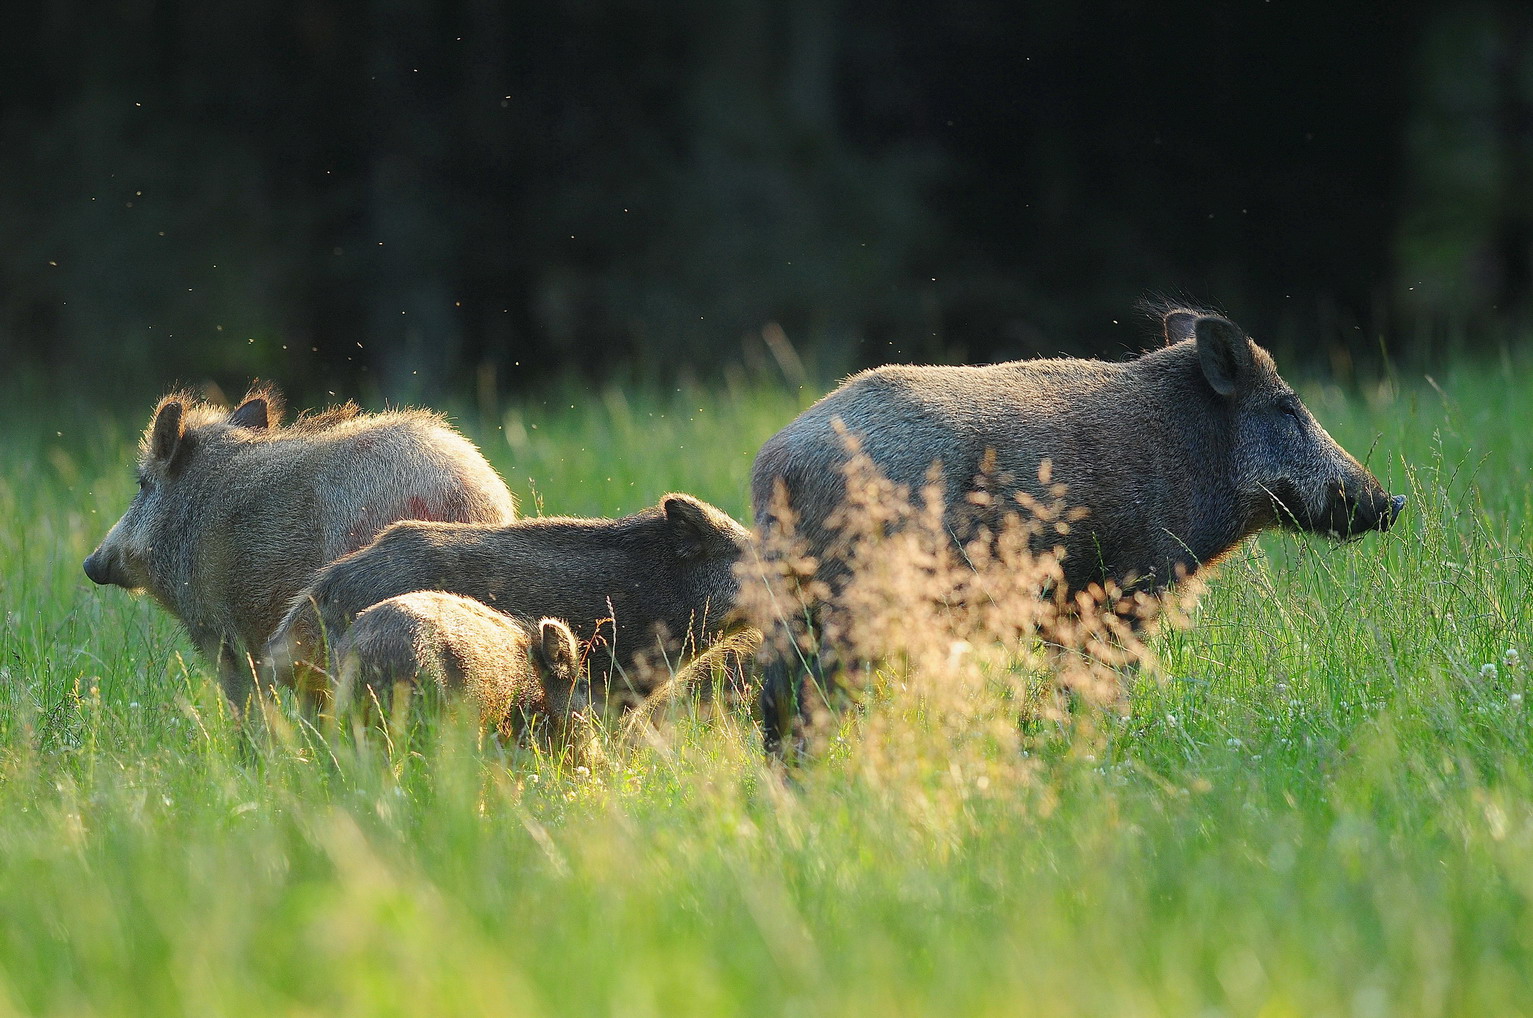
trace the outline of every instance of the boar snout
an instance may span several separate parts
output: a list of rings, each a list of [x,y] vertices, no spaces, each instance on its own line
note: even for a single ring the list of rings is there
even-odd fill
[[[1393,525],[1405,503],[1405,496],[1392,496],[1375,483],[1369,485],[1360,493],[1349,492],[1343,485],[1334,492],[1326,516],[1324,530],[1334,537],[1342,540],[1357,538],[1371,532],[1387,531]]]
[[[1279,522],[1292,529],[1323,535],[1341,541],[1357,539],[1369,533],[1389,530],[1398,517],[1406,501],[1404,496],[1391,496],[1369,474],[1359,479],[1335,481],[1320,490],[1318,503],[1306,502],[1300,487],[1290,480],[1282,481],[1268,489],[1273,498]]]
[[[124,585],[118,571],[114,569],[111,556],[99,548],[84,560],[83,567],[88,578],[97,585]]]
[[[1398,518],[1406,502],[1406,497],[1402,495],[1391,496],[1381,488],[1377,493],[1370,496],[1370,500],[1374,503],[1375,521],[1374,526],[1362,529],[1375,530],[1382,532],[1388,531]]]

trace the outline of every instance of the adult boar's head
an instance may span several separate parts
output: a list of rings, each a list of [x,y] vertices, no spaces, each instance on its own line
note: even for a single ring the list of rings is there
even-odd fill
[[[1391,496],[1371,473],[1331,437],[1278,374],[1271,356],[1231,321],[1216,315],[1180,309],[1167,312],[1163,320],[1168,341],[1193,340],[1202,374],[1211,390],[1214,415],[1228,441],[1221,443],[1228,464],[1209,463],[1210,469],[1225,469],[1241,503],[1240,512],[1248,533],[1272,525],[1321,534],[1340,540],[1389,529],[1405,504],[1405,496]]]
[[[274,391],[255,390],[233,411],[201,403],[186,393],[173,393],[160,400],[141,441],[137,473],[139,490],[128,509],[82,565],[92,582],[135,590],[147,589],[165,605],[175,603],[170,586],[188,576],[207,505],[218,498],[218,485],[201,459],[200,448],[212,430],[224,426],[254,431],[277,427],[282,407]]]

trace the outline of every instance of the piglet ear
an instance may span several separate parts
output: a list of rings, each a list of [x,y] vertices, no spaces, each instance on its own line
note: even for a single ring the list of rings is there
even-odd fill
[[[161,464],[168,464],[175,455],[184,434],[184,405],[178,401],[165,401],[159,408],[152,426],[149,441],[149,456],[152,461]]]
[[[274,390],[267,388],[258,388],[251,391],[240,404],[229,414],[228,424],[251,429],[270,429],[279,427],[283,413],[283,402]]]
[[[1224,397],[1230,396],[1249,379],[1253,364],[1249,340],[1238,326],[1224,318],[1213,316],[1197,317],[1194,327],[1200,363],[1204,374],[1214,391]]]
[[[674,550],[679,559],[688,559],[700,556],[707,545],[708,536],[715,528],[702,504],[690,496],[681,494],[671,494],[662,499],[662,507],[668,523]]]
[[[577,681],[579,669],[579,656],[578,645],[572,632],[562,620],[544,617],[540,622],[540,653],[548,674],[558,676],[569,682]]]
[[[1198,317],[1196,313],[1185,310],[1174,310],[1165,314],[1163,321],[1164,336],[1168,344],[1172,344],[1193,338],[1195,326]]]
[[[258,397],[244,401],[229,414],[228,423],[236,426],[253,429],[266,429],[269,425],[269,407],[264,399]]]

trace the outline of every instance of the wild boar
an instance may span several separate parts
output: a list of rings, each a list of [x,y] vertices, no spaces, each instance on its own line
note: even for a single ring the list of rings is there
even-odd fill
[[[847,568],[835,550],[834,513],[845,500],[849,437],[883,476],[912,494],[922,490],[934,465],[942,484],[945,525],[959,542],[982,526],[994,530],[1004,513],[1019,511],[1015,498],[972,498],[977,477],[992,476],[1046,505],[1060,483],[1067,503],[1087,512],[1062,535],[1052,530],[1037,537],[1038,551],[1061,547],[1064,583],[1073,591],[1110,580],[1128,589],[1157,591],[1211,563],[1263,528],[1282,526],[1343,539],[1391,527],[1404,504],[1331,438],[1277,373],[1271,356],[1232,322],[1213,312],[1172,306],[1160,312],[1166,345],[1122,364],[1078,359],[1042,359],[981,366],[886,366],[855,374],[767,441],[753,462],[752,497],[756,523],[769,557],[781,525],[773,509],[785,503],[806,553],[818,559],[816,576],[836,591]],[[775,750],[802,704],[781,639],[765,641],[762,708],[768,748]]]
[[[274,680],[308,688],[327,664],[326,641],[338,640],[363,610],[387,598],[417,590],[437,590],[464,595],[512,616],[563,618],[583,644],[592,645],[587,653],[593,689],[603,696],[613,684],[623,693],[646,693],[663,677],[647,666],[657,654],[673,665],[702,649],[737,624],[738,582],[733,568],[751,539],[748,531],[722,511],[689,495],[672,493],[652,507],[622,519],[529,518],[498,526],[407,522],[391,526],[370,545],[323,568],[294,600],[267,648],[266,661]]]
[[[199,650],[216,664],[223,689],[238,708],[247,699],[253,674],[249,655],[264,646],[292,599],[319,566],[368,543],[388,524],[404,519],[447,520],[501,525],[515,519],[515,505],[508,488],[475,447],[437,415],[415,409],[366,415],[352,402],[282,425],[283,403],[274,388],[255,388],[232,412],[177,392],[160,399],[141,442],[137,497],[83,565],[92,582],[147,591],[182,622]]]
[[[395,684],[427,679],[451,695],[465,695],[478,709],[481,726],[508,737],[543,729],[557,742],[571,717],[591,707],[589,683],[582,674],[578,644],[565,622],[545,617],[534,626],[459,595],[426,590],[389,598],[363,611],[335,647],[339,688],[351,696],[364,695],[367,687],[385,696]]]

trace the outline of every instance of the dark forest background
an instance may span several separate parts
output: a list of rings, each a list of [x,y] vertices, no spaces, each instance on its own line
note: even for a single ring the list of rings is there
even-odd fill
[[[828,372],[891,359],[992,359],[1063,351],[1119,356],[1146,342],[1133,302],[1153,292],[1217,303],[1264,341],[1343,373],[1386,350],[1403,357],[1504,345],[1533,310],[1533,5],[1517,2],[1018,3],[1013,0],[721,0],[528,2],[55,0],[8,7],[0,45],[0,364],[91,385],[212,379],[235,388],[255,374],[298,388],[372,387],[402,397],[470,384],[515,387],[564,371],[713,372],[792,345]]]

